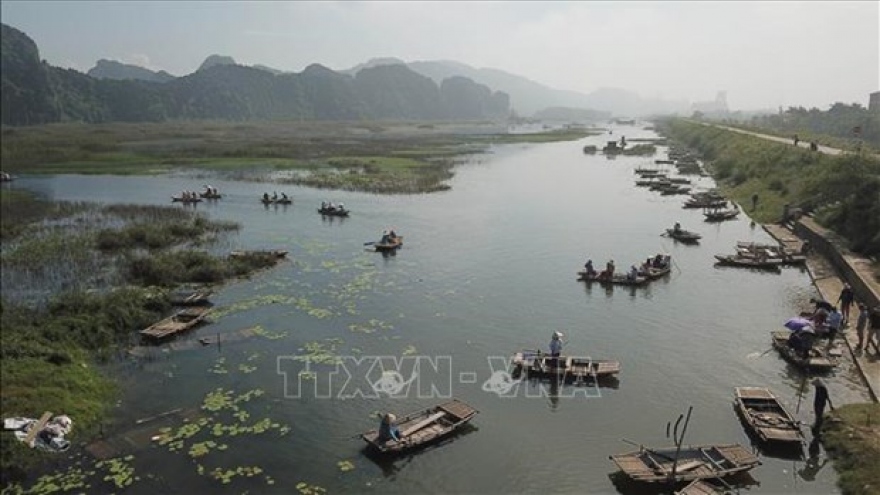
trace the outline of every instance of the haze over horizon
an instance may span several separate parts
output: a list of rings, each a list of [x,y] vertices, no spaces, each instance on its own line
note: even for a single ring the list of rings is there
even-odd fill
[[[588,93],[605,87],[631,90],[644,97],[695,102],[713,100],[718,91],[726,91],[730,110],[754,110],[793,106],[826,109],[835,102],[867,104],[869,93],[880,90],[880,1],[803,2],[359,2],[309,1],[286,2],[105,2],[4,0],[0,5],[2,22],[26,33],[37,43],[42,58],[52,65],[86,72],[103,58],[182,76],[194,72],[210,54],[228,55],[243,65],[261,65],[297,73],[314,62],[336,70],[345,70],[374,58],[393,57],[405,61],[452,60],[480,68],[499,69],[554,88]]]

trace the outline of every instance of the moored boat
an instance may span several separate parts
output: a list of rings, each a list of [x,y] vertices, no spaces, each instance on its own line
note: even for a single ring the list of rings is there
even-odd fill
[[[837,361],[834,357],[830,356],[826,349],[814,347],[809,350],[806,357],[802,356],[788,344],[791,331],[771,331],[772,346],[780,353],[781,357],[793,365],[806,371],[815,372],[826,372],[834,369],[837,365]]]
[[[190,306],[209,305],[210,303],[209,297],[212,295],[213,291],[206,288],[199,288],[201,289],[179,290],[171,293],[169,297],[170,303],[175,306]]]
[[[734,204],[734,207],[730,209],[719,209],[711,208],[704,212],[704,216],[706,221],[711,222],[718,222],[727,220],[731,220],[735,218],[739,215],[739,209]]]
[[[220,199],[222,198],[222,194],[218,193],[201,192],[200,191],[199,196],[204,199]]]
[[[781,259],[775,258],[763,258],[745,257],[737,255],[729,255],[718,254],[714,255],[718,265],[740,267],[757,269],[771,271],[780,271],[780,267],[782,263]]]
[[[475,409],[462,401],[455,399],[409,414],[397,420],[397,424],[400,432],[400,440],[388,440],[380,439],[379,430],[373,429],[361,434],[361,438],[372,448],[380,453],[391,455],[403,453],[429,444],[449,435],[466,424],[479,412]]]
[[[737,411],[751,432],[767,445],[782,446],[795,446],[800,447],[805,440],[799,423],[768,388],[760,387],[735,387],[734,404]]]
[[[173,315],[158,322],[141,331],[140,334],[145,338],[158,341],[168,338],[193,328],[204,321],[211,308],[203,306],[195,306],[179,311]]]
[[[761,464],[760,460],[746,448],[737,444],[720,445],[684,446],[677,452],[677,447],[651,448],[642,447],[637,451],[609,456],[610,458],[626,476],[635,481],[648,482],[667,482],[673,479],[677,482],[704,479],[720,478],[737,473],[747,471]],[[675,473],[673,477],[673,466]]]
[[[514,354],[511,359],[511,375],[515,378],[523,377],[554,378],[569,382],[581,382],[589,380],[596,381],[614,377],[620,372],[621,366],[618,361],[610,360],[594,359],[590,357],[560,356],[554,359],[549,354],[536,350],[523,350]]]

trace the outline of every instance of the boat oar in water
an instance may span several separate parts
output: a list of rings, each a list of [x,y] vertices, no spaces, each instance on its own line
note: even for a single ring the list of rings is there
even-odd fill
[[[366,242],[363,244],[364,246],[375,245],[376,243],[376,241],[369,241],[371,242]]]

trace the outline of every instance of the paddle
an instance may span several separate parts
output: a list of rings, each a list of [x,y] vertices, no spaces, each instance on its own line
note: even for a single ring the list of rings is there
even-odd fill
[[[809,376],[805,374],[801,385],[798,392],[798,400],[796,408],[796,414],[798,414],[800,405],[802,398],[803,394],[803,390],[806,384],[808,377]]]
[[[371,242],[366,242],[362,245],[366,246],[371,245],[375,245],[376,243],[376,241],[369,241]]]

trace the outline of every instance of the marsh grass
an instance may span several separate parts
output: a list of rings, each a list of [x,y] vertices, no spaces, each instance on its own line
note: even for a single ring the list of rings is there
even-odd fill
[[[57,124],[19,128],[3,128],[0,146],[0,169],[16,173],[60,174],[65,173],[100,174],[160,174],[183,168],[211,171],[242,180],[272,180],[272,171],[307,171],[288,178],[286,182],[315,187],[386,193],[417,193],[449,189],[444,183],[452,177],[455,160],[466,154],[480,153],[493,144],[516,143],[540,143],[575,140],[597,132],[584,129],[553,130],[531,134],[498,133],[497,128],[483,123],[472,123],[470,129],[464,131],[461,124],[425,123],[263,122],[235,123],[205,122],[173,122],[160,124]]]
[[[219,283],[229,278],[245,276],[274,262],[266,259],[217,258],[191,247],[209,244],[239,227],[230,222],[212,222],[194,212],[170,207],[54,203],[28,193],[3,190],[1,205],[3,235],[0,247],[0,274],[3,290],[0,300],[0,327],[2,331],[0,366],[3,382],[0,391],[0,415],[37,417],[45,411],[72,416],[77,426],[70,438],[74,443],[91,437],[105,416],[116,391],[114,383],[97,368],[98,362],[113,358],[119,346],[131,343],[138,331],[170,313],[170,290],[157,290],[153,285],[172,287],[180,283]],[[23,478],[49,457],[29,448],[10,435],[0,436],[0,481],[4,485]],[[109,473],[114,483],[131,478],[123,472],[115,473]]]
[[[834,462],[835,468],[839,472],[838,485],[844,495],[866,495],[880,493],[880,418],[880,404],[872,403],[848,404],[836,409],[831,414],[834,419],[823,423],[823,442]]]

